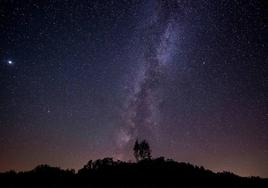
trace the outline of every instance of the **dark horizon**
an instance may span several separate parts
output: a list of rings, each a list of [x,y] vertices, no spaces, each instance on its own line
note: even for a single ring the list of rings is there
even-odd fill
[[[170,0],[166,1],[160,0],[77,1],[73,0],[62,1],[14,0],[0,0],[0,171],[17,170],[29,170],[40,164],[78,169],[90,159],[100,159],[108,156],[125,161],[134,160],[132,148],[136,138],[148,140],[152,149],[152,156],[156,158],[162,156],[176,160],[202,166],[215,172],[229,171],[242,176],[253,176],[268,177],[268,128],[267,99],[268,88],[267,45],[267,3],[263,1],[250,1]]]
[[[138,163],[137,161],[133,160],[123,160],[115,159],[112,157],[107,156],[99,159],[90,159],[84,162],[81,166],[76,168],[68,167],[64,167],[64,168],[60,166],[48,164],[49,163],[41,163],[36,165],[31,168],[27,169],[15,170],[17,169],[11,169],[4,171],[0,171],[0,174],[13,172],[18,173],[23,173],[32,171],[37,168],[39,167],[46,166],[54,168],[58,168],[62,170],[70,171],[74,170],[74,174],[75,172],[76,174],[86,165],[88,161],[92,161],[94,162],[99,160],[112,159],[116,162],[121,162],[129,164],[134,164]],[[215,171],[210,169],[205,166],[191,163],[192,162],[184,161],[177,161],[170,158],[167,158],[163,156],[158,156],[160,157],[153,157],[152,160],[156,160],[160,158],[164,158],[166,160],[170,160],[177,163],[188,164],[199,168],[203,168],[206,170],[208,170],[216,174],[227,173],[234,174],[232,175],[238,176],[244,178],[259,178],[268,180],[268,177],[259,176],[253,175],[244,176],[237,174],[234,172],[227,170],[229,169],[224,169],[221,171]]]
[[[202,167],[200,167],[187,163],[179,163],[173,160],[168,160],[162,157],[154,159],[152,159],[150,153],[146,148],[146,144],[138,144],[136,148],[136,142],[135,144],[134,151],[137,161],[134,163],[129,162],[115,161],[111,158],[106,158],[94,161],[90,160],[80,169],[76,172],[72,169],[63,170],[60,168],[47,165],[40,165],[30,171],[17,173],[13,171],[4,173],[0,173],[1,184],[10,187],[66,187],[108,187],[162,187],[173,187],[177,186],[203,188],[215,187],[222,188],[233,187],[240,188],[266,188],[268,184],[268,178],[252,177],[241,177],[229,172],[215,173]]]

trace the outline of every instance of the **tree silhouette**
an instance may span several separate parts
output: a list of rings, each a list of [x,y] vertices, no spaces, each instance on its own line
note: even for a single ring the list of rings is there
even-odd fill
[[[151,150],[149,144],[146,140],[142,140],[139,144],[139,142],[140,141],[136,140],[134,146],[133,151],[134,149],[134,155],[137,161],[143,160],[146,159],[151,159]]]
[[[138,140],[136,140],[134,146],[133,150],[134,152],[134,156],[138,162],[139,160],[139,145]]]

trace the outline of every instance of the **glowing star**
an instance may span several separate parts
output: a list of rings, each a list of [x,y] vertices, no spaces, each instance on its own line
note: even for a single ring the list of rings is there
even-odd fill
[[[14,63],[10,60],[8,60],[8,64],[10,64],[10,65]]]

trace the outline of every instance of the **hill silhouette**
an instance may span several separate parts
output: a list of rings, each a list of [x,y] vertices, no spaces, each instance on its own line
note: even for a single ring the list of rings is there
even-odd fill
[[[116,160],[116,161],[111,158],[100,159],[93,161],[91,160],[76,172],[73,170],[64,170],[58,167],[52,167],[48,165],[40,165],[30,171],[22,172],[8,171],[10,172],[0,173],[0,187],[12,187],[16,188],[21,187],[29,188],[36,187],[50,187],[55,188],[61,187],[65,188],[74,187],[120,187],[125,188],[144,187],[148,188],[167,187],[208,188],[212,187],[225,188],[268,188],[268,179],[264,179],[257,177],[241,177],[229,172],[215,173],[202,167],[195,166],[189,163],[177,162],[173,160],[162,157],[154,159],[151,158],[151,150],[149,144],[145,139],[139,143],[137,139],[133,148],[135,159],[136,157],[137,162],[127,162]]]
[[[127,187],[178,187],[191,187],[195,188],[204,187],[235,188],[239,187],[248,188],[253,187],[264,188],[268,188],[268,179],[264,179],[257,177],[241,177],[229,172],[215,173],[209,170],[187,163],[181,163],[168,159],[167,161],[162,157],[154,159],[147,159],[141,160],[136,163],[119,161],[115,161],[111,158],[106,158],[93,161],[91,160],[82,168],[76,172],[73,170],[64,170],[57,167],[52,167],[48,165],[40,165],[30,171],[22,172],[8,171],[10,172],[0,173],[0,186],[3,187]]]

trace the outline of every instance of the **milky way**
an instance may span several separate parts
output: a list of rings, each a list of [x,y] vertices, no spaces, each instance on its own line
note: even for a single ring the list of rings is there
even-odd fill
[[[176,22],[176,11],[178,11],[179,3],[174,1],[166,2],[157,1],[157,4],[154,4],[155,14],[143,25],[147,25],[144,30],[145,46],[145,50],[141,67],[137,75],[139,77],[134,85],[137,86],[130,95],[127,102],[128,103],[124,119],[124,124],[117,136],[117,145],[122,149],[130,149],[124,147],[129,144],[133,145],[134,139],[145,139],[149,140],[153,139],[157,139],[158,135],[157,135],[159,124],[159,111],[158,107],[161,102],[161,96],[160,92],[161,88],[161,82],[163,78],[168,76],[167,66],[171,61],[179,39],[179,31],[178,22]],[[120,158],[123,156],[119,153]]]

